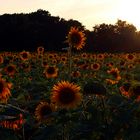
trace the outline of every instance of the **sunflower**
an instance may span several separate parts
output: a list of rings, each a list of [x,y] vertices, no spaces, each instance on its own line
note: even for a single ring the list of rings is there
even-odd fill
[[[95,64],[91,64],[91,69],[94,70],[99,70],[100,68],[100,64],[98,63],[93,63]]]
[[[134,82],[134,84],[133,82],[131,86],[128,91],[128,93],[132,96],[130,97],[138,98],[140,95],[140,83],[138,82]]]
[[[135,66],[134,64],[130,64],[126,67],[128,67],[128,69],[132,69],[136,67]]]
[[[23,52],[20,52],[20,56],[21,60],[25,61],[29,59],[30,57],[30,53],[25,51],[21,51]]]
[[[14,120],[11,119],[9,120],[0,121],[0,126],[4,128],[15,130],[20,130],[18,129],[22,128],[23,125],[25,121],[22,114],[19,114],[18,118],[17,116],[11,116],[14,117]],[[18,119],[15,119],[16,118]]]
[[[44,48],[45,47],[41,46],[37,48],[37,53],[40,54],[44,53]]]
[[[90,57],[92,60],[95,60],[97,56],[95,54],[91,54]]]
[[[57,59],[53,59],[52,61],[51,59],[51,63],[54,65],[56,65],[58,63]]]
[[[48,61],[47,60],[43,60],[42,63],[42,67],[44,67],[48,66]]]
[[[42,60],[44,55],[42,54],[37,54],[37,58],[38,60]]]
[[[87,59],[88,57],[87,53],[82,53],[81,56],[83,59]]]
[[[0,102],[2,103],[6,103],[9,98],[11,95],[10,88],[11,90],[12,84],[11,83],[7,83],[4,79],[0,78]]]
[[[50,60],[54,58],[54,55],[51,53],[48,54],[48,59]]]
[[[58,68],[57,68],[54,66],[46,66],[46,69],[44,71],[45,76],[48,78],[53,78],[57,77],[58,73]]]
[[[79,31],[79,29],[75,27],[71,27],[67,37],[67,40],[66,40],[69,44],[69,45],[74,47],[78,50],[82,49],[85,44],[86,36],[85,38],[85,33],[83,31]]]
[[[108,79],[107,77],[106,82],[109,84],[113,84],[111,85],[118,84],[119,81],[118,80]]]
[[[123,84],[119,89],[121,94],[124,95],[124,96],[129,98],[130,96],[128,92],[131,86],[131,83],[127,82]]]
[[[43,101],[45,102],[40,102],[40,104],[36,107],[35,112],[35,116],[38,121],[46,123],[50,123],[53,119],[52,115],[51,117],[52,114],[55,110],[55,108],[53,104],[48,104],[50,103]]]
[[[103,54],[98,54],[97,57],[98,60],[103,60],[105,57],[105,55]]]
[[[109,67],[113,67],[114,65],[113,61],[112,63],[111,61],[108,65]]]
[[[71,75],[73,78],[77,78],[81,76],[81,73],[78,71],[73,71],[71,74]]]
[[[126,58],[125,56],[126,60],[131,61],[133,61],[135,59],[135,55],[133,54],[126,54]]]
[[[60,81],[62,82],[58,82],[55,86],[54,84],[52,91],[51,101],[56,104],[56,106],[65,109],[63,108],[68,109],[72,109],[77,107],[77,105],[79,105],[81,103],[82,99],[82,95],[80,93],[80,87],[77,85],[73,83],[69,83],[68,81]]]
[[[119,72],[118,68],[112,68],[106,72],[114,77],[112,78],[116,78],[114,79],[118,81],[121,80],[120,71]]]
[[[5,69],[6,74],[10,75],[8,76],[13,76],[16,72],[16,66],[13,64],[8,65],[7,67],[5,67],[4,71]]]
[[[77,64],[80,59],[81,58],[75,57],[73,59],[73,63]]]
[[[67,62],[67,57],[63,56],[62,58],[61,56],[60,62],[62,62],[64,64],[68,63]]]
[[[126,65],[126,61],[121,60],[119,64],[120,68],[121,67]]]

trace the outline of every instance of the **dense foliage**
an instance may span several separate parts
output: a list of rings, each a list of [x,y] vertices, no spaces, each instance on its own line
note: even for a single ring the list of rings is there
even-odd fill
[[[140,124],[140,76],[139,72],[140,68],[140,57],[139,53],[131,53],[114,54],[104,53],[100,54],[90,53],[81,53],[77,54],[73,53],[71,60],[72,62],[71,77],[71,81],[67,82],[60,82],[63,81],[68,81],[69,73],[69,61],[66,53],[43,52],[43,49],[37,52],[27,52],[15,53],[7,52],[1,53],[0,66],[1,74],[1,78],[6,80],[0,81],[0,83],[12,83],[12,86],[7,86],[11,92],[11,96],[0,96],[0,128],[1,140],[45,140],[77,140],[75,139],[86,140],[138,140],[140,136],[140,130],[139,132]],[[0,84],[0,95],[5,95],[7,91],[2,86],[4,84]],[[55,109],[50,106],[50,103],[57,103],[57,107]],[[60,96],[65,92],[69,94],[68,96],[64,96],[66,100]],[[2,102],[6,98],[7,98],[6,102]],[[70,96],[71,92],[74,96]]]

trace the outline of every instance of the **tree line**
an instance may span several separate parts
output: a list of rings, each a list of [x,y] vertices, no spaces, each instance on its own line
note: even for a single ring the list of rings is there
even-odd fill
[[[75,26],[80,28],[80,29],[84,30],[87,38],[86,40],[86,44],[82,51],[97,52],[129,52],[140,51],[140,31],[137,31],[136,27],[132,24],[130,24],[126,21],[119,20],[114,24],[108,24],[104,23],[97,25],[93,26],[93,30],[91,31],[86,29],[84,25],[78,21],[73,19],[67,20],[58,16],[53,16],[47,11],[40,9],[35,12],[15,14],[6,14],[0,15],[0,51],[23,51],[21,50],[36,51],[36,47],[43,46],[46,51],[62,51],[62,47],[63,48],[69,47],[67,43],[65,43],[66,37],[68,33],[71,26]]]

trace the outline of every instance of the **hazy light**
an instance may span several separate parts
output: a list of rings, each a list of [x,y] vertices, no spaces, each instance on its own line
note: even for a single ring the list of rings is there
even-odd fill
[[[110,24],[114,24],[118,21],[116,20],[119,19],[124,20],[132,24],[138,28],[136,29],[140,29],[140,22],[139,18],[140,8],[139,9],[140,1],[138,0],[0,0],[0,14],[9,13],[28,13],[36,11],[39,9],[41,9],[49,11],[52,16],[58,16],[62,18],[69,19],[73,19],[77,20],[87,27],[87,29],[90,29],[97,24],[105,23]]]

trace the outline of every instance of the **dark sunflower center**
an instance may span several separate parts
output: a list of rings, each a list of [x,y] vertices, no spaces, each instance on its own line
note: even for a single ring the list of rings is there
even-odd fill
[[[23,53],[22,56],[23,58],[27,58],[28,57],[27,53]]]
[[[71,38],[71,43],[75,45],[79,44],[81,41],[81,35],[78,33],[72,33]]]
[[[44,66],[48,64],[47,63],[46,61],[43,61],[43,64]]]
[[[51,107],[47,106],[45,106],[41,108],[40,114],[43,118],[44,117],[51,114],[52,112],[52,111]]]
[[[47,69],[47,73],[50,74],[54,74],[55,72],[55,68],[54,67],[50,67]]]
[[[118,77],[118,73],[114,71],[112,71],[111,73],[116,79]]]
[[[123,86],[124,90],[127,92],[128,92],[131,85],[130,83],[125,83]]]
[[[98,64],[94,64],[93,67],[95,69],[99,68],[98,67]]]
[[[0,95],[2,93],[4,88],[4,85],[1,81],[0,83]]]
[[[128,59],[133,59],[133,55],[128,55]]]
[[[8,72],[13,72],[14,71],[14,67],[12,66],[8,66],[7,69]]]
[[[75,93],[72,89],[68,88],[63,88],[61,91],[60,95],[59,96],[60,102],[64,104],[68,104],[72,102],[73,102],[73,101],[75,98]]]
[[[62,61],[65,61],[67,59],[63,58],[62,57]]]
[[[42,50],[43,52],[43,48],[39,48],[40,53]]]

